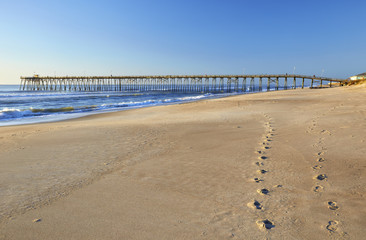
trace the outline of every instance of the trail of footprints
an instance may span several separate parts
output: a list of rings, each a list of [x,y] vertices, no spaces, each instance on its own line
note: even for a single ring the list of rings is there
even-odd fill
[[[267,151],[270,151],[271,147],[271,142],[272,142],[275,130],[272,125],[273,121],[271,117],[266,114],[263,114],[266,120],[265,127],[265,134],[263,137],[263,141],[260,142],[260,150],[257,150],[256,153],[258,156],[258,160],[256,160],[255,164],[258,168],[257,172],[257,176],[253,178],[253,181],[258,184],[257,195],[258,193],[258,200],[254,200],[247,205],[252,208],[253,208],[262,212],[265,212],[265,208],[259,199],[270,196],[270,190],[264,187],[263,186],[265,181],[264,176],[269,173],[271,173],[269,169],[265,168],[266,164],[265,163],[268,159],[267,155],[265,155]],[[259,228],[263,230],[268,230],[274,228],[275,226],[272,220],[266,219],[259,219],[256,223]]]
[[[319,133],[321,134],[319,138],[317,143],[312,146],[318,150],[316,157],[316,164],[311,168],[314,170],[315,174],[313,178],[315,181],[315,185],[313,188],[314,194],[318,194],[324,191],[324,187],[321,184],[321,182],[326,181],[328,178],[327,174],[323,172],[323,165],[327,164],[327,160],[325,157],[327,150],[324,144],[324,137],[321,135],[326,134],[331,135],[329,131],[326,130],[316,131],[317,125],[317,121],[319,117],[312,119],[312,125],[308,129],[307,133]],[[327,231],[331,234],[336,233],[340,234],[345,235],[346,233],[340,231],[339,226],[339,221],[335,220],[329,220],[325,227]],[[337,203],[338,202],[333,201],[326,201],[326,205],[330,211],[335,211],[337,217],[340,215],[336,211],[340,208]]]

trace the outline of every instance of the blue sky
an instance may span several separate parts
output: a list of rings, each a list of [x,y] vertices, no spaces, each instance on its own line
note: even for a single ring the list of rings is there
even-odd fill
[[[9,83],[18,84],[20,76],[29,76],[35,73],[42,75],[110,75],[181,74],[240,74],[293,73],[294,69],[297,74],[321,75],[324,69],[324,76],[343,78],[366,71],[366,20],[365,15],[366,1],[331,1],[325,0],[311,1],[285,1],[277,0],[247,1],[243,0],[177,1],[152,0],[118,1],[105,0],[101,1],[76,1],[62,0],[48,1],[34,0],[30,1],[0,0],[0,84]]]

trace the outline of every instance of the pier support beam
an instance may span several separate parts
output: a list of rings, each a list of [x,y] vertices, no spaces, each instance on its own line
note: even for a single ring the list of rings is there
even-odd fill
[[[211,89],[213,90],[210,90],[216,92],[217,90],[217,80],[215,76],[213,79],[212,77],[212,88]]]
[[[245,93],[247,90],[246,81],[246,77],[243,78],[242,87],[242,89]]]
[[[239,90],[239,78],[237,77],[234,78],[235,84],[235,91],[238,92]]]
[[[231,84],[232,86],[232,81],[231,77],[228,77],[227,80],[227,92],[231,92],[232,88],[232,87]]]
[[[286,91],[288,87],[286,86],[288,85],[287,81],[287,77],[286,75],[284,82],[284,88]]]
[[[253,91],[251,92],[255,91],[255,87],[254,82],[255,78],[252,77],[250,83],[250,91]]]
[[[224,78],[221,77],[220,80],[219,87],[219,91],[222,92],[224,91]]]
[[[210,84],[210,80],[207,76],[205,79],[205,90],[203,91],[207,92],[205,93],[210,92],[210,86],[209,82]]]
[[[259,92],[263,91],[262,90],[262,77],[260,77],[259,80]]]

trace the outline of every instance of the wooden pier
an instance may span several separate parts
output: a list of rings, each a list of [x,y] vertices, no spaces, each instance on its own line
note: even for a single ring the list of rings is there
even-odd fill
[[[276,74],[278,75],[176,75],[154,76],[63,76],[55,77],[47,76],[43,77],[36,75],[32,77],[21,77],[20,90],[29,91],[122,91],[159,91],[182,92],[245,92],[264,91],[310,87],[331,87],[337,85],[343,85],[347,80],[313,76],[299,75]]]

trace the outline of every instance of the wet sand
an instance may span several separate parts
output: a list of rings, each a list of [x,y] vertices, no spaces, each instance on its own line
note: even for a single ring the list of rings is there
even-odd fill
[[[245,95],[167,106],[162,106],[89,116],[78,119],[60,122],[0,128],[0,239],[283,239],[362,239],[366,233],[366,177],[366,85],[340,88],[293,90]]]

